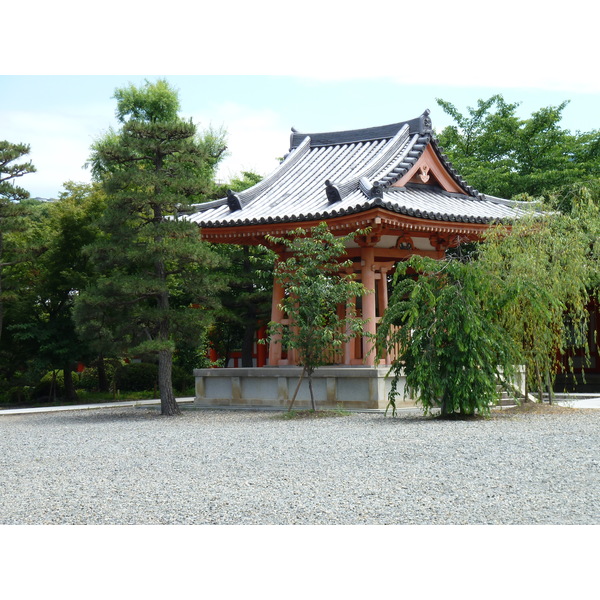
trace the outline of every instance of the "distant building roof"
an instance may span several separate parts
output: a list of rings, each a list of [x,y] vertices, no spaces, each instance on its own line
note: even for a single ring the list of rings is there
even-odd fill
[[[509,221],[523,213],[520,203],[484,195],[467,184],[445,156],[433,134],[428,110],[420,116],[407,122],[356,130],[309,134],[292,130],[289,152],[281,163],[270,175],[254,186],[242,192],[230,192],[226,198],[194,206],[195,212],[187,217],[205,228],[213,228],[323,220],[362,212],[379,207],[397,214],[443,222],[484,224]]]

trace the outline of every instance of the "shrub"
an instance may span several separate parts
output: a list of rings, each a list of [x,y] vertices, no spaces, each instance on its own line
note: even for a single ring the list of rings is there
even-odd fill
[[[51,372],[53,371],[47,372],[35,386],[33,390],[33,398],[39,401],[51,401],[53,397],[60,398],[64,397],[64,374],[62,370],[61,371]]]
[[[192,371],[177,365],[173,365],[172,374],[172,381],[174,390],[178,392],[184,392],[188,389],[193,386],[195,381]]]
[[[115,372],[115,379],[116,389],[122,391],[148,391],[158,389],[158,365],[151,363],[130,363],[117,368]]]

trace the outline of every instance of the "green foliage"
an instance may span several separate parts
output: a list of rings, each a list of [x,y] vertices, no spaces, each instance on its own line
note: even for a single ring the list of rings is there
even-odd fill
[[[276,336],[286,348],[298,350],[298,361],[308,376],[313,410],[315,405],[312,387],[312,374],[317,367],[332,363],[333,354],[341,352],[344,343],[352,338],[362,334],[364,321],[357,317],[354,299],[368,293],[363,285],[356,281],[353,273],[345,273],[344,269],[352,264],[342,259],[345,254],[345,244],[364,232],[357,232],[336,238],[329,230],[326,223],[321,223],[308,233],[301,227],[290,233],[289,237],[267,237],[271,243],[283,245],[292,255],[276,264],[275,276],[285,290],[285,296],[280,306],[290,320],[290,324],[270,323],[270,336]],[[345,309],[342,315],[338,310],[338,305]]]
[[[145,391],[156,390],[158,386],[158,365],[154,363],[131,363],[120,366],[115,372],[115,379],[114,384],[116,390],[123,391]]]
[[[15,161],[30,153],[30,146],[26,144],[14,144],[5,140],[0,142],[0,207],[4,209],[11,203],[20,201],[29,198],[29,192],[15,184],[13,180],[26,174],[35,172],[36,168],[31,161],[15,164]]]
[[[155,392],[158,388],[158,365],[155,363],[141,363],[128,363],[117,368],[115,372],[113,385],[115,389],[121,393],[126,392]],[[194,382],[193,376],[191,372],[174,364],[172,375],[173,386],[175,390],[182,392],[193,386]]]
[[[51,371],[44,374],[44,375],[36,385],[33,390],[33,400],[51,402],[65,397],[65,390],[64,373],[61,371]]]
[[[177,121],[180,104],[178,96],[170,87],[166,80],[161,79],[153,84],[146,79],[144,87],[139,88],[131,84],[127,87],[115,90],[114,97],[117,101],[116,117],[122,124],[128,120],[135,120],[152,123]]]
[[[542,393],[544,388],[551,390],[561,359],[571,344],[586,348],[589,315],[586,309],[594,279],[600,267],[596,236],[600,226],[597,207],[594,203],[590,206],[574,199],[573,214],[532,213],[521,218],[509,228],[499,226],[489,229],[476,253],[469,254],[463,262],[455,258],[440,262],[415,257],[397,267],[394,290],[378,331],[378,347],[398,351],[392,366],[393,387],[389,402],[394,410],[400,375],[406,374],[406,392],[418,398],[426,413],[439,406],[444,414],[485,414],[494,402],[499,379],[511,380],[514,365],[523,364],[526,368],[528,386]],[[411,267],[418,276],[406,275]]]
[[[11,302],[14,298],[19,286],[18,279],[11,279],[11,267],[27,260],[29,256],[29,249],[23,234],[28,225],[27,218],[29,210],[22,202],[29,198],[29,192],[13,183],[15,179],[36,171],[31,161],[15,164],[15,161],[30,153],[29,145],[11,143],[7,141],[0,141],[0,337],[3,330],[6,305]]]
[[[257,184],[262,180],[263,177],[251,171],[242,171],[240,175],[231,179],[232,180],[226,183],[215,184],[207,195],[207,199],[215,199],[226,198],[228,190],[239,192],[247,189]]]
[[[90,392],[101,392],[108,393],[110,389],[110,384],[105,390],[101,390],[100,387],[98,368],[94,366],[86,366],[85,370],[76,377],[76,386],[78,390],[84,390]],[[105,366],[107,379],[111,383],[114,379],[114,373],[117,367],[114,363],[116,361],[107,361]]]
[[[488,280],[499,305],[498,321],[519,347],[528,372],[528,385],[542,393],[543,388],[551,388],[561,359],[571,344],[586,348],[589,315],[586,309],[590,296],[590,290],[600,266],[599,261],[600,256],[591,243],[590,230],[598,233],[600,226],[597,207],[591,206],[582,215],[583,206],[578,206],[571,215],[557,214],[530,214],[514,223],[510,231],[500,226],[489,230],[480,249],[479,263]]]
[[[475,263],[452,260],[440,261],[414,256],[408,262],[398,264],[394,277],[394,289],[378,330],[378,347],[397,352],[389,373],[393,376],[389,403],[395,415],[395,399],[399,393],[398,385],[401,375],[406,375],[405,393],[416,398],[427,414],[434,408],[440,408],[443,416],[454,414],[470,415],[487,413],[497,399],[497,387],[501,381],[500,372],[507,381],[513,377],[516,354],[515,348],[495,319],[494,314],[497,306],[487,287],[487,279]],[[408,275],[409,269],[418,275]]]
[[[467,107],[467,115],[462,114],[451,102],[437,99],[438,104],[455,122],[440,132],[438,138],[456,169],[473,186],[488,194],[509,198],[522,193],[534,196],[546,195],[557,187],[598,176],[600,172],[600,131],[572,134],[560,127],[562,113],[569,102],[563,102],[558,106],[541,108],[526,119],[517,118],[518,103],[507,103],[501,95],[496,95],[486,100],[478,100],[476,107]]]
[[[256,330],[259,324],[266,324],[270,318],[275,254],[264,246],[243,246],[220,244],[213,249],[226,260],[226,265],[218,270],[224,281],[228,282],[227,286],[220,294],[221,307],[216,316],[216,320],[209,333],[211,345],[226,362],[231,351],[242,349],[242,366],[252,366],[252,353]]]
[[[8,328],[11,341],[18,347],[18,353],[23,356],[32,375],[36,372],[59,369],[67,372],[66,385],[68,399],[77,399],[69,374],[76,360],[87,362],[95,357],[86,339],[80,337],[76,331],[73,320],[73,306],[76,296],[88,283],[92,270],[89,260],[82,249],[96,238],[98,230],[95,224],[104,207],[105,198],[98,185],[87,185],[68,182],[58,201],[49,203],[30,225],[30,230],[35,233],[43,250],[27,264],[20,265],[20,286],[19,293],[8,315]]]
[[[220,295],[221,308],[216,315],[216,319],[208,334],[212,345],[226,365],[231,351],[242,349],[242,366],[249,367],[253,365],[252,356],[257,327],[267,322],[270,316],[275,254],[264,246],[244,246],[224,244],[216,244],[213,250],[225,258],[226,264],[219,271],[227,285]],[[228,183],[216,185],[208,197],[224,198],[229,190],[242,191],[260,182],[262,177],[256,173],[243,171],[241,177],[234,178]]]
[[[597,266],[600,262],[600,178],[596,178],[561,187],[550,194],[549,201],[550,208],[569,216],[576,223],[579,230],[585,238],[588,249],[588,257],[589,263],[586,271],[590,278],[589,288],[591,293],[596,294],[600,293],[600,270]]]
[[[210,189],[216,166],[225,150],[224,141],[212,132],[198,136],[195,124],[178,117],[179,102],[177,95],[164,80],[138,88],[131,86],[116,91],[117,115],[122,125],[119,132],[111,131],[93,145],[90,162],[94,176],[102,181],[107,194],[107,207],[99,221],[101,235],[86,250],[96,269],[95,281],[78,296],[75,314],[81,332],[95,340],[99,351],[105,339],[128,355],[151,354],[158,356],[161,408],[162,414],[179,414],[173,395],[171,376],[173,357],[179,339],[199,340],[210,320],[216,293],[222,285],[215,275],[215,269],[222,264],[222,259],[200,240],[197,225],[179,217],[190,204],[198,200]]]

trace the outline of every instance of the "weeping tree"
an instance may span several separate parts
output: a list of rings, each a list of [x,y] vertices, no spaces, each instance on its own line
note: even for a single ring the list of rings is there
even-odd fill
[[[99,223],[101,233],[87,250],[96,269],[95,281],[79,295],[76,313],[81,330],[91,327],[116,342],[126,354],[157,357],[162,415],[174,415],[180,412],[174,397],[172,382],[173,355],[180,337],[193,339],[209,320],[216,291],[221,286],[212,274],[221,261],[200,238],[197,226],[178,215],[190,204],[199,201],[211,187],[215,169],[226,148],[221,135],[208,131],[200,136],[195,124],[179,116],[179,97],[164,79],[138,88],[132,85],[116,90],[118,131],[111,130],[93,145],[90,160],[93,176],[103,183],[107,197],[106,209]]]
[[[527,386],[538,391],[541,400],[545,389],[549,390],[551,402],[554,379],[568,344],[587,345],[589,288],[598,269],[598,256],[589,234],[596,214],[592,210],[575,216],[552,213],[531,212],[513,223],[511,227],[497,226],[490,228],[475,251],[463,257],[438,261],[417,257],[397,266],[389,306],[378,330],[379,349],[399,349],[391,368],[392,386],[390,405],[394,410],[400,377],[406,375],[406,393],[418,398],[426,413],[439,407],[443,416],[485,414],[498,398],[498,384],[508,385],[514,376],[514,365],[525,364]]]
[[[279,261],[275,268],[275,278],[283,286],[285,294],[279,308],[287,315],[288,324],[270,322],[269,335],[278,339],[283,346],[298,351],[298,365],[303,367],[300,381],[305,374],[308,378],[312,410],[316,410],[312,377],[316,368],[332,363],[332,355],[341,351],[344,343],[362,334],[365,321],[357,316],[355,298],[365,295],[368,291],[361,283],[356,281],[354,273],[347,273],[346,269],[352,265],[352,261],[344,259],[346,243],[365,232],[361,231],[338,237],[329,231],[326,223],[321,223],[308,231],[298,228],[285,237],[267,236],[268,241],[285,249],[290,255],[287,259]]]
[[[476,262],[453,259],[438,261],[426,257],[414,256],[407,261],[397,265],[393,280],[394,286],[387,309],[379,325],[377,342],[379,350],[392,353],[395,357],[390,368],[391,388],[388,407],[395,413],[400,379],[406,376],[405,395],[415,398],[427,414],[439,407],[442,416],[487,414],[498,397],[498,386],[509,382],[515,377],[514,366],[517,362],[518,349],[495,318],[499,307],[490,287],[488,278]]]
[[[552,392],[556,374],[561,365],[561,358],[572,345],[588,349],[588,305],[593,282],[599,267],[597,243],[589,234],[593,231],[598,232],[597,208],[579,203],[572,214],[547,213],[542,215],[532,213],[514,222],[510,230],[501,226],[489,229],[480,248],[479,265],[488,278],[499,306],[496,320],[519,347],[523,362],[526,367],[528,389],[536,390],[541,401],[545,389],[552,403]]]

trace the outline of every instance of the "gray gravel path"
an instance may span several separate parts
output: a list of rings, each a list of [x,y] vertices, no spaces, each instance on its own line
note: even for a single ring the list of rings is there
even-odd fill
[[[5,416],[0,421],[0,524],[542,524],[600,524],[600,410],[572,410],[568,414],[501,416],[486,420],[449,422],[423,418],[419,412],[406,412],[395,418],[376,413],[356,413],[346,417],[284,421],[271,412],[185,409],[181,418],[161,418],[157,408],[121,408]]]

